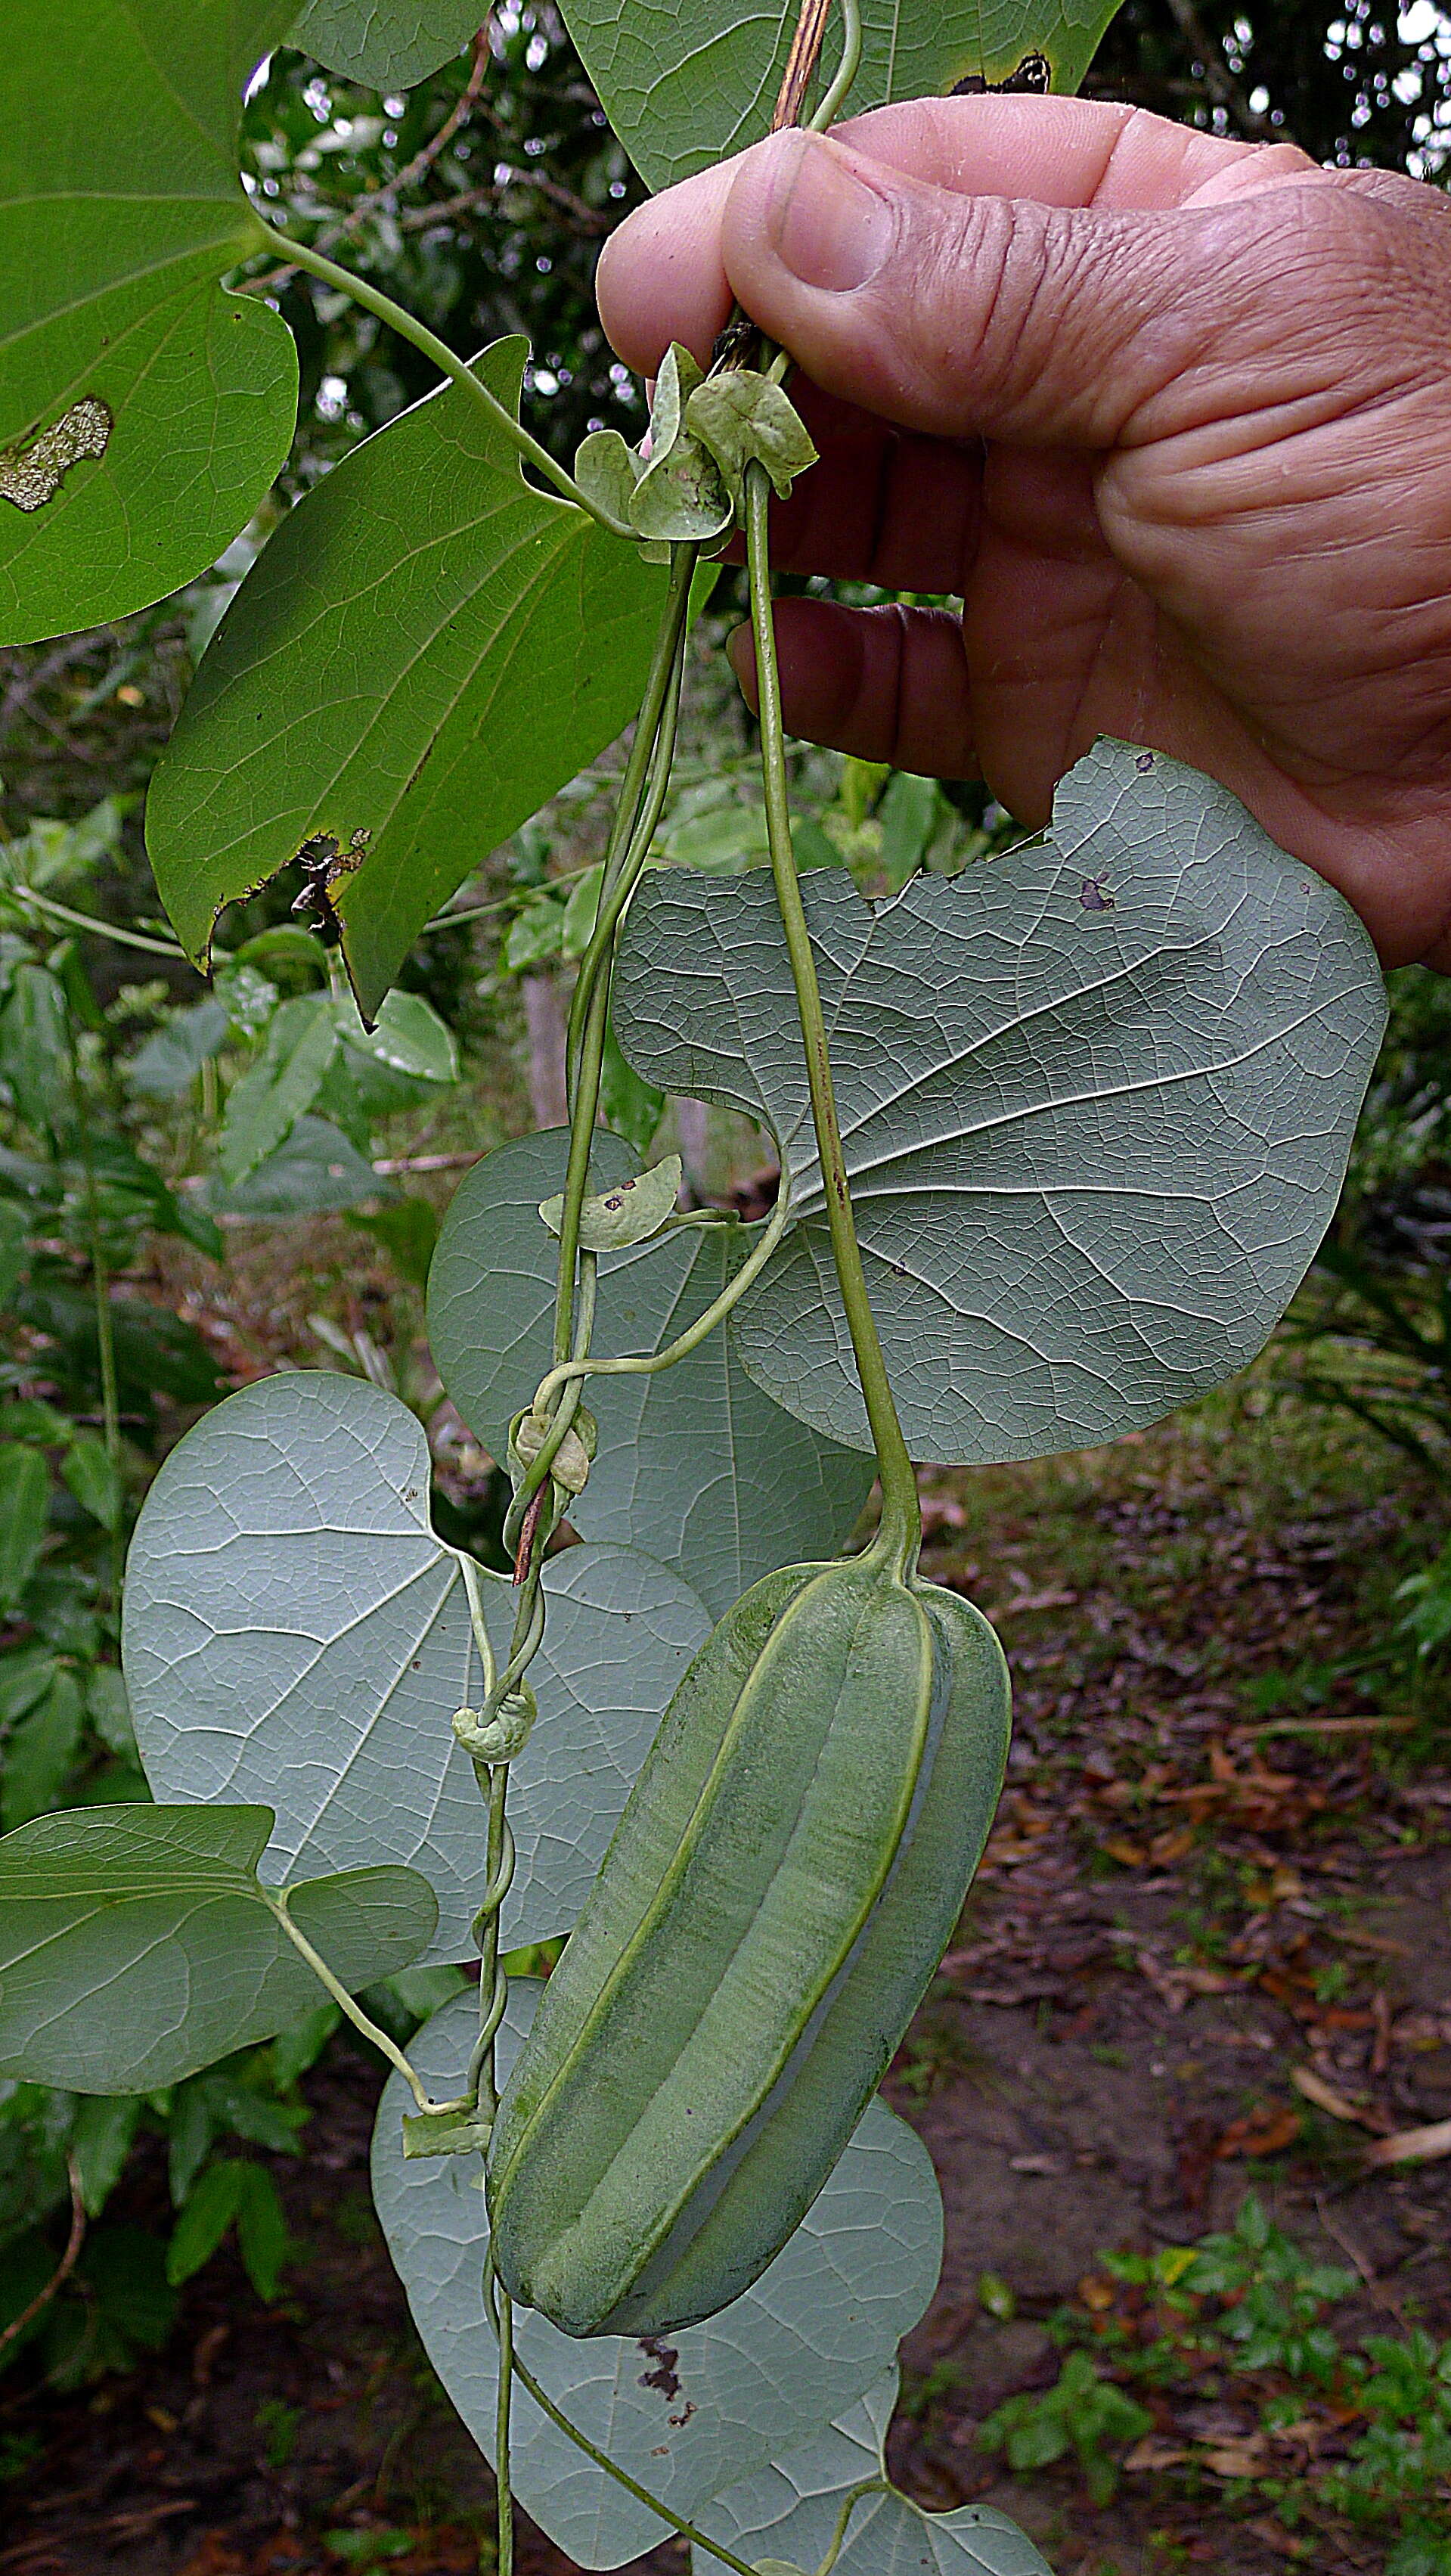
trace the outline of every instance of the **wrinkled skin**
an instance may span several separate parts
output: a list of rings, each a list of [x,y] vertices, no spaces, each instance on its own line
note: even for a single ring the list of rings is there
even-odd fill
[[[1325,173],[1290,146],[1242,146],[1107,103],[1012,97],[937,100],[873,112],[823,139],[783,134],[637,210],[606,247],[597,280],[602,319],[623,359],[651,373],[674,337],[705,360],[735,298],[800,364],[794,388],[823,456],[774,519],[780,567],[963,596],[963,613],[790,600],[777,610],[787,721],[798,734],[923,774],[982,778],[1018,818],[1044,822],[1057,779],[1101,732],[1161,747],[1227,783],[1280,843],[1339,887],[1363,915],[1388,966],[1420,958],[1451,972],[1451,205],[1430,186],[1380,173]],[[755,681],[746,633],[731,648],[749,697]]]

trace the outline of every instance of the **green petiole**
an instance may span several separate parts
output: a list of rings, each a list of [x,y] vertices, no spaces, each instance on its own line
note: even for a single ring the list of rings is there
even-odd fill
[[[921,1516],[914,1469],[903,1438],[869,1298],[851,1202],[818,979],[792,845],[782,713],[771,595],[768,522],[771,487],[765,468],[754,461],[746,469],[747,549],[752,619],[757,659],[763,788],[772,868],[800,1017],[810,1098],[824,1185],[832,1254],[878,1463],[884,1501],[876,1547],[896,1561],[905,1576],[914,1570],[921,1545]]]
[[[557,1389],[595,1375],[649,1375],[664,1370],[690,1355],[726,1317],[754,1282],[783,1237],[790,1218],[790,1176],[783,1165],[780,1189],[774,1208],[748,1258],[728,1285],[677,1339],[655,1354],[607,1359],[569,1361],[550,1371],[536,1392],[535,1405],[542,1410],[552,1400]]]
[[[571,474],[522,425],[442,339],[394,299],[295,238],[270,226],[263,226],[269,245],[281,244],[288,260],[364,307],[406,339],[465,391],[517,450],[521,458],[553,484],[556,490],[615,536],[637,544],[637,532],[587,498]]]

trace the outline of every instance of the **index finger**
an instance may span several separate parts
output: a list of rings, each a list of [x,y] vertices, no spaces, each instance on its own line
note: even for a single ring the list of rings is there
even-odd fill
[[[1008,96],[935,98],[879,109],[834,128],[836,139],[910,178],[954,193],[1025,199],[1047,206],[1115,211],[1170,211],[1318,170],[1291,146],[1261,146],[1209,135],[1131,107],[1074,98]],[[765,147],[760,146],[683,182],[637,209],[603,247],[595,281],[599,308],[608,336],[625,363],[642,374],[655,370],[672,340],[680,340],[703,365],[733,306],[719,245],[724,206],[742,166]]]

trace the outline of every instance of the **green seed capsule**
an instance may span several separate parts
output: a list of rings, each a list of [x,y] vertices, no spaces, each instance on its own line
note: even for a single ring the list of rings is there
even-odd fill
[[[573,2335],[657,2333],[700,2321],[742,2293],[780,2250],[826,2181],[900,2041],[955,1925],[996,1805],[1006,1750],[1010,1693],[1002,1653],[988,1623],[958,1596],[905,1582],[870,1558],[785,1569],[756,1584],[717,1626],[678,1689],[563,1959],[548,1983],[500,2111],[488,2159],[494,2258],[504,2286]]]

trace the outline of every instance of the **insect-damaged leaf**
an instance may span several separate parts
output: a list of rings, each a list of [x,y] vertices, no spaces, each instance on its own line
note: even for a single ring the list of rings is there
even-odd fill
[[[479,1700],[479,1673],[458,1557],[435,1537],[428,1520],[429,1460],[423,1430],[401,1402],[360,1380],[322,1372],[290,1372],[254,1384],[215,1409],[171,1453],[147,1496],[128,1558],[123,1649],[138,1745],[154,1793],[175,1800],[265,1799],[277,1818],[260,1870],[268,1882],[307,1871],[400,1861],[424,1872],[440,1900],[429,1960],[467,1957],[484,1878],[485,1806],[449,1723],[454,1709]],[[706,1610],[680,1576],[628,1547],[584,1546],[563,1552],[546,1570],[547,1635],[530,1674],[541,1718],[510,1774],[510,1812],[519,1863],[502,1918],[506,1947],[571,1929],[673,1688],[708,1629]],[[506,1651],[514,1600],[506,1578],[479,1575],[494,1650]]]
[[[289,42],[340,76],[382,90],[407,89],[420,82],[466,45],[481,21],[478,0],[308,0],[290,34]]]
[[[941,2204],[929,2157],[911,2131],[879,2102],[872,2105],[805,2221],[751,2291],[700,2326],[648,2342],[612,2337],[572,2340],[533,2312],[515,2311],[519,2352],[563,2411],[638,2481],[690,2518],[710,2495],[763,2468],[776,2450],[809,2436],[877,2379],[932,2294],[941,2257]],[[487,2220],[476,2167],[460,2156],[404,2161],[400,2123],[410,2099],[395,2078],[384,2091],[374,2137],[372,2176],[378,2212],[428,2354],[470,2431],[487,2452],[493,2440],[496,2346],[484,2316],[481,2279]],[[603,2568],[631,2560],[663,2536],[659,2520],[589,2462],[516,2386],[511,2444],[516,2489],[525,2508],[580,2567]],[[454,2090],[478,2022],[476,1998],[461,1995],[418,2032],[410,2052],[434,2091]],[[500,2044],[501,2079],[508,2079],[538,1989],[516,1980]]]
[[[255,1876],[273,1819],[266,1806],[172,1807],[129,1804],[41,1816],[0,1841],[0,2073],[83,2092],[124,2093],[173,2083],[242,2045],[269,2037],[316,2005],[323,1990],[278,1921]],[[292,1919],[345,1985],[355,1989],[411,1963],[430,1939],[437,1909],[426,1881],[409,1870],[381,1867],[298,1885],[288,1900]]]
[[[364,1011],[371,1017],[419,930],[470,870],[618,733],[637,705],[650,657],[664,578],[577,509],[526,484],[512,442],[462,387],[449,384],[352,452],[289,514],[244,581],[209,647],[148,797],[147,840],[159,887],[185,946],[204,958],[220,907],[260,885],[320,834],[363,856],[336,893],[347,961]],[[475,361],[477,374],[503,404],[517,406],[526,343],[511,338]]]
[[[899,2386],[896,2368],[804,2444],[778,2450],[769,2467],[710,2501],[697,2516],[700,2528],[764,2570],[779,2559],[812,2570],[827,2557],[847,2496],[864,2481],[885,2476],[883,2448]],[[896,2491],[865,2496],[854,2506],[835,2576],[1053,2576],[1029,2537],[993,2507],[967,2506],[943,2513],[925,2511]],[[720,2562],[699,2548],[692,2552],[692,2576],[713,2576]],[[773,2555],[758,2555],[763,2543]]]
[[[1229,792],[1161,755],[1103,741],[1059,785],[1050,835],[950,880],[921,877],[879,907],[864,903],[844,873],[817,871],[803,880],[831,1041],[843,1138],[871,1297],[908,1443],[916,1457],[968,1463],[1035,1455],[1107,1440],[1224,1381],[1259,1351],[1308,1266],[1336,1204],[1354,1126],[1384,1024],[1385,992],[1367,933],[1338,893],[1276,848]],[[790,1157],[797,1217],[781,1249],[731,1321],[744,1365],[776,1402],[825,1433],[866,1448],[869,1437],[832,1269],[788,963],[771,886],[749,876],[727,887],[671,870],[646,876],[626,923],[613,1007],[622,1048],[646,1079],[764,1117]]]
[[[668,11],[623,4],[623,0],[564,0],[566,22],[615,131],[651,189],[660,189],[766,134],[798,13],[754,0],[724,11],[709,0],[681,0]],[[1118,0],[863,0],[863,60],[848,103],[853,114],[887,103],[950,90],[965,77],[1004,83],[1031,54],[1047,60],[1056,91],[1077,89]],[[828,78],[840,56],[839,18],[833,11],[822,53]]]
[[[214,560],[259,502],[285,459],[295,421],[297,366],[290,332],[261,299],[223,294],[218,280],[267,239],[238,182],[236,136],[246,75],[288,25],[288,0],[8,0],[0,75],[0,642],[18,643],[114,619],[175,589]]]
[[[656,1376],[591,1379],[585,1397],[599,1424],[599,1444],[588,1485],[569,1511],[573,1525],[594,1540],[633,1538],[692,1582],[714,1616],[720,1616],[757,1577],[784,1563],[834,1555],[847,1538],[870,1489],[872,1465],[783,1414],[747,1377],[725,1331],[717,1329],[689,1356]],[[502,1456],[508,1423],[550,1366],[557,1247],[538,1210],[563,1177],[568,1136],[556,1131],[512,1141],[473,1167],[448,1208],[429,1276],[429,1345],[454,1403],[492,1454]],[[730,1225],[699,1232],[683,1229],[629,1251],[601,1254],[593,1347],[602,1357],[652,1352],[678,1336],[720,1292],[752,1241],[751,1229]],[[592,1179],[603,1188],[637,1174],[638,1158],[620,1139],[601,1131],[593,1142]]]

